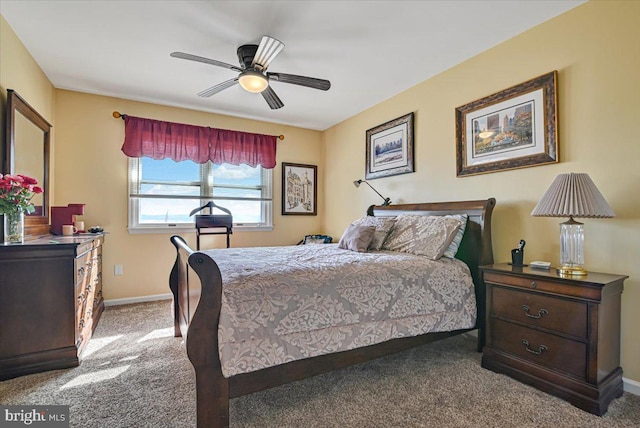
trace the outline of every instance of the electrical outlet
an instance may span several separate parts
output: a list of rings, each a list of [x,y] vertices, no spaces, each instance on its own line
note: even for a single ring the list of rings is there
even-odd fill
[[[114,265],[114,275],[119,276],[119,275],[123,275],[123,265],[121,264],[118,264]]]

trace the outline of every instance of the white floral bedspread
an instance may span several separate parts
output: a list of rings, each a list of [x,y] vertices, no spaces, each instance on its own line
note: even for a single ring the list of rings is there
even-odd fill
[[[224,376],[228,377],[300,359],[357,348],[397,338],[432,332],[446,331],[474,327],[476,318],[476,303],[473,283],[467,266],[462,261],[445,258],[435,261],[411,254],[386,251],[362,253],[338,249],[336,244],[206,250],[220,268],[224,284],[219,329],[219,351]]]

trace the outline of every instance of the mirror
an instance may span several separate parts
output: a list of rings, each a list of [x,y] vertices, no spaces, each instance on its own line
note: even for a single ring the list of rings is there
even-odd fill
[[[43,194],[35,195],[32,201],[36,209],[33,213],[25,216],[25,235],[40,235],[49,233],[49,150],[51,125],[35,110],[14,91],[8,88],[6,119],[5,162],[4,173],[21,174],[35,178],[43,189]]]

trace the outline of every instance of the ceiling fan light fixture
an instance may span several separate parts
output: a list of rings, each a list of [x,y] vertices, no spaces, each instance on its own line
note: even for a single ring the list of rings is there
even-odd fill
[[[272,110],[283,108],[284,104],[270,85],[270,80],[326,91],[332,86],[328,80],[292,74],[267,72],[270,62],[284,49],[284,43],[267,35],[263,36],[259,45],[248,44],[238,47],[237,52],[240,67],[216,60],[182,52],[172,52],[170,56],[176,58],[203,63],[232,70],[238,72],[238,76],[217,84],[198,93],[199,97],[210,97],[238,84],[246,91],[252,93],[260,93]]]
[[[267,78],[262,74],[254,70],[244,70],[240,75],[238,81],[242,88],[249,92],[254,93],[259,93],[265,90],[269,85]]]

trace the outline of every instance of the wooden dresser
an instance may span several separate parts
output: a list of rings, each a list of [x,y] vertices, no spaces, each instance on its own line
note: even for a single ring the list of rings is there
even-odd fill
[[[77,366],[80,362],[80,357],[90,338],[104,309],[102,293],[102,255],[103,235],[83,235],[77,236],[63,236],[47,235],[16,245],[0,244],[0,380],[42,371]]]
[[[560,277],[555,269],[545,270],[513,267],[505,263],[481,267],[486,288],[487,303],[486,320],[486,345],[483,351],[482,366],[493,371],[503,373],[546,392],[562,398],[582,409],[598,415],[606,413],[610,401],[623,394],[622,371],[620,364],[620,312],[623,283],[627,276],[590,272],[586,277]]]

